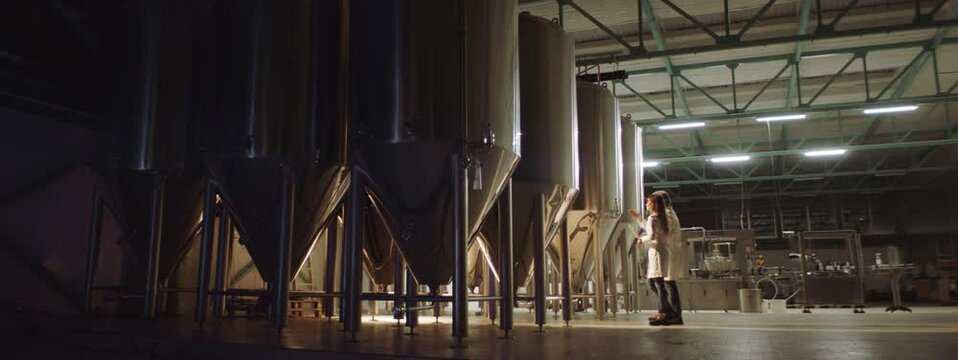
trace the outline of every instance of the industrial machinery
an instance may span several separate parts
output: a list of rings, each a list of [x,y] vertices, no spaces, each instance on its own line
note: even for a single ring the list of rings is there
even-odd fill
[[[677,280],[683,309],[691,311],[700,310],[739,310],[739,289],[744,288],[751,283],[750,261],[755,248],[753,230],[707,230],[699,228],[692,228],[682,230],[683,241],[689,244],[687,258],[691,259],[688,274],[673,275]],[[653,296],[646,283],[639,284],[642,309],[655,309]]]
[[[541,326],[545,321],[546,268],[547,250],[551,245],[556,251],[563,274],[569,274],[567,243],[563,228],[567,213],[579,190],[578,166],[580,157],[575,138],[577,126],[574,69],[574,41],[554,22],[524,13],[519,16],[520,69],[521,127],[521,141],[522,159],[513,177],[511,189],[511,208],[500,201],[500,212],[507,209],[512,215],[500,215],[499,219],[512,219],[511,224],[495,222],[512,229],[513,249],[511,264],[515,264],[515,278],[509,280],[511,288],[532,282],[537,324]],[[563,275],[564,304],[569,303],[568,276]],[[564,311],[564,320],[569,321],[572,315]]]
[[[211,207],[217,195],[225,203],[258,272],[266,280],[274,309],[270,312],[274,327],[282,327],[286,321],[289,284],[294,271],[298,270],[321,230],[332,216],[348,185],[349,172],[345,166],[345,113],[341,105],[344,83],[338,71],[345,58],[338,45],[341,14],[336,2],[295,1],[291,3],[256,0],[237,1],[219,1],[212,5],[209,34],[215,45],[208,50],[210,82],[213,94],[206,126],[216,130],[216,136],[207,137],[208,165],[211,180],[205,191],[204,220],[213,218]],[[208,284],[214,229],[212,223],[204,223],[200,247],[196,318],[201,321],[206,317]],[[311,30],[320,25],[332,24],[334,31],[324,31],[322,36],[311,36]]]
[[[605,86],[579,81],[576,86],[576,95],[578,119],[580,174],[580,192],[569,213],[567,229],[570,235],[569,242],[571,270],[571,285],[573,293],[586,294],[589,287],[587,283],[593,284],[594,298],[592,305],[601,319],[605,313],[606,273],[605,250],[623,213],[621,123],[617,100]]]
[[[453,302],[453,334],[460,342],[466,333],[467,242],[472,239],[509,178],[519,160],[517,10],[515,1],[411,1],[381,0],[351,2],[349,46],[351,63],[349,108],[351,132],[350,155],[353,173],[345,220],[344,324],[346,332],[355,334],[359,325],[359,248],[362,213],[369,203],[378,210],[393,237],[409,270],[407,281],[407,310],[416,309],[419,298],[413,283],[428,285],[433,299]],[[439,297],[439,287],[452,279],[452,298]]]
[[[800,266],[803,292],[799,297],[805,313],[810,312],[809,308],[815,306],[854,306],[854,313],[863,313],[864,299],[863,277],[864,271],[860,236],[854,230],[835,230],[831,231],[809,231],[797,232],[796,236],[800,259],[807,259],[799,262]]]
[[[641,277],[638,270],[639,263],[638,259],[642,248],[636,240],[641,228],[642,219],[631,216],[622,216],[614,231],[612,240],[605,250],[606,262],[608,270],[606,277],[608,292],[610,298],[608,310],[614,315],[619,311],[619,300],[621,299],[626,312],[637,311],[638,305],[637,291]],[[633,123],[630,116],[621,117],[622,129],[621,135],[623,170],[623,208],[625,212],[635,210],[641,213],[645,212],[644,201],[642,139],[642,129]]]

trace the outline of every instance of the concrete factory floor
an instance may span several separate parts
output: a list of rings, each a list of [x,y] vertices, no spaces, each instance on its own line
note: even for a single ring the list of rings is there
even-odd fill
[[[172,359],[303,358],[474,358],[577,359],[581,358],[742,359],[948,359],[958,354],[958,307],[918,307],[911,313],[885,313],[882,308],[872,307],[864,314],[853,314],[851,309],[815,309],[813,314],[802,314],[795,308],[781,315],[704,312],[685,314],[685,326],[650,327],[644,319],[651,313],[619,314],[614,320],[598,321],[590,314],[578,314],[571,327],[566,327],[551,317],[544,333],[536,333],[531,313],[517,310],[514,339],[500,340],[501,332],[484,318],[471,317],[468,349],[453,349],[448,317],[441,318],[437,325],[431,317],[423,317],[414,337],[406,335],[407,328],[399,328],[386,316],[378,316],[376,323],[365,317],[358,343],[346,343],[337,323],[314,319],[294,319],[281,338],[267,328],[264,321],[239,319],[208,323],[204,330],[198,332],[194,323],[183,320],[164,320],[153,322],[112,320],[72,321],[32,325],[29,329],[4,328],[5,340],[12,340],[13,350],[31,358],[165,358]]]

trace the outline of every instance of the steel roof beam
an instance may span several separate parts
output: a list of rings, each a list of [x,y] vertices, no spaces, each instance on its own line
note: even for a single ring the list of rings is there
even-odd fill
[[[855,145],[835,146],[848,150],[849,152],[907,148],[950,145],[958,144],[958,138],[947,139],[916,141],[909,142]],[[753,158],[757,158],[777,156],[802,155],[806,152],[816,149],[786,149],[782,150],[776,150],[726,155],[747,155]],[[664,164],[672,164],[690,162],[708,161],[713,156],[685,156],[673,158],[655,159],[657,161]]]
[[[868,103],[858,102],[839,103],[816,105],[801,108],[802,112],[808,113],[843,110],[854,110],[863,108],[865,106],[883,106],[921,104],[928,104],[953,101],[958,100],[958,93],[952,94],[945,93],[938,95],[934,95],[910,97],[905,97],[898,99],[877,100]],[[772,108],[770,109],[762,109],[732,113],[699,114],[691,117],[686,116],[670,118],[644,119],[634,119],[633,121],[640,126],[649,126],[673,123],[687,122],[693,120],[700,121],[742,119],[766,115],[781,114],[784,110],[781,108]]]
[[[872,176],[876,175],[906,173],[941,172],[958,170],[958,166],[915,167],[894,169],[872,169],[856,171],[809,173],[786,175],[772,175],[718,178],[711,178],[688,180],[646,182],[645,186],[661,187],[665,186],[688,185],[700,185],[717,184],[733,182],[756,182],[782,180],[797,180],[821,178],[840,177]]]
[[[722,41],[714,44],[644,52],[637,51],[627,54],[615,54],[581,59],[576,62],[577,66],[582,66],[658,58],[666,56],[693,54],[724,50],[775,45],[805,41],[814,41],[828,39],[884,34],[907,31],[930,29],[939,29],[958,25],[958,19],[948,19],[914,23],[878,26],[826,32],[816,32],[807,34],[776,37],[743,41]]]

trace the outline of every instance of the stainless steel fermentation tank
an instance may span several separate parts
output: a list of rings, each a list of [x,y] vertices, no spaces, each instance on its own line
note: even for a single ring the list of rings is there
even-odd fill
[[[614,231],[612,240],[606,249],[606,263],[610,273],[606,275],[606,281],[611,299],[609,303],[613,314],[619,311],[618,303],[621,298],[627,312],[637,311],[638,301],[636,290],[641,279],[639,275],[638,260],[642,251],[642,247],[637,245],[636,238],[642,225],[640,219],[629,215],[628,212],[633,209],[644,214],[644,201],[642,129],[634,124],[629,116],[623,116],[621,120],[621,137],[623,173],[623,215]]]
[[[417,283],[428,285],[433,292],[455,275],[464,277],[453,281],[454,293],[465,287],[465,240],[457,244],[456,239],[472,239],[512,173],[519,159],[518,120],[518,100],[517,13],[515,0],[413,1],[380,0],[352,2],[350,12],[350,80],[351,156],[354,174],[349,204],[362,210],[367,202],[383,218]],[[359,299],[357,289],[346,289],[346,331],[358,330],[358,310],[349,307]],[[462,296],[454,295],[454,335],[461,338],[464,324]],[[346,277],[358,276],[358,265],[347,259]],[[347,214],[347,238],[353,223],[359,223],[361,216]]]
[[[93,296],[104,206],[108,207],[120,226],[122,247],[133,250],[125,274],[134,274],[125,281],[119,298],[132,298],[125,292],[142,293],[144,317],[155,317],[159,285],[178,263],[182,252],[188,245],[198,221],[203,174],[194,158],[196,148],[188,145],[190,104],[188,94],[189,42],[193,8],[181,1],[138,0],[124,6],[117,17],[118,28],[110,42],[110,52],[116,73],[110,86],[111,93],[109,144],[110,150],[97,185],[88,253],[84,303],[86,311],[94,311]]]
[[[583,294],[587,292],[586,283],[590,280],[594,283],[595,293],[594,307],[600,318],[604,315],[606,271],[604,254],[623,213],[623,208],[621,124],[617,100],[606,87],[594,83],[578,82],[576,86],[580,182],[579,195],[568,214],[567,229],[569,236],[572,292]]]
[[[271,316],[274,326],[282,327],[286,319],[290,278],[301,265],[322,228],[332,216],[347,187],[349,174],[346,167],[346,130],[344,100],[345,78],[341,75],[345,69],[343,8],[340,1],[315,1],[221,0],[213,3],[210,12],[210,68],[213,97],[205,127],[216,134],[207,138],[208,166],[211,182],[206,191],[206,204],[212,204],[215,191],[230,210],[233,222],[258,271],[267,282],[273,305]],[[212,232],[204,223],[196,319],[202,321],[206,314]]]
[[[578,191],[578,144],[576,140],[576,113],[574,63],[574,41],[555,22],[525,13],[519,15],[520,80],[521,108],[521,144],[522,158],[512,180],[511,222],[500,222],[507,211],[507,204],[501,201],[497,213],[492,214],[483,233],[495,244],[502,227],[512,227],[512,274],[499,274],[503,281],[503,289],[499,292],[509,295],[522,284],[533,282],[536,307],[536,323],[541,326],[545,321],[545,272],[538,272],[538,268],[544,268],[546,252],[552,239],[558,238],[568,210]],[[511,305],[503,313],[502,324],[507,331],[511,325]]]

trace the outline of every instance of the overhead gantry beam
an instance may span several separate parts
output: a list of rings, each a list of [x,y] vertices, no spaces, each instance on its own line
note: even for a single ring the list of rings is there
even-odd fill
[[[958,25],[958,20],[952,18],[934,21],[934,17],[942,6],[936,6],[927,12],[918,14],[910,23],[889,25],[872,26],[849,29],[835,30],[836,26],[844,19],[851,7],[844,8],[839,13],[830,23],[826,24],[819,20],[820,25],[811,33],[747,40],[742,40],[744,33],[721,35],[716,34],[708,25],[704,24],[694,16],[690,15],[669,0],[658,0],[677,12],[713,39],[714,44],[666,49],[661,49],[654,51],[643,51],[639,46],[634,46],[627,42],[624,43],[625,51],[620,53],[584,58],[577,61],[577,65],[582,66],[657,58],[668,56],[692,54],[724,50],[802,42],[848,37],[883,34],[926,29],[940,29]],[[816,16],[820,19],[822,14],[821,10],[816,9]],[[729,23],[728,10],[723,23]],[[754,17],[745,24],[754,23],[758,18]],[[761,11],[757,14],[759,18],[765,12]]]

